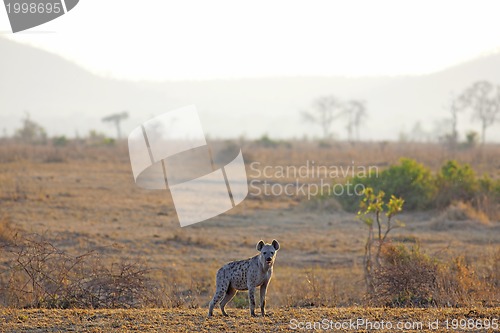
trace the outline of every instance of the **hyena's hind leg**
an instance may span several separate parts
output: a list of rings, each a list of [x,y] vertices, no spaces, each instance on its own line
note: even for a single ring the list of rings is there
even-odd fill
[[[228,314],[226,313],[224,308],[227,303],[234,297],[237,292],[237,290],[230,286],[229,286],[225,295],[225,296],[220,303],[220,307],[223,315],[226,316],[228,316]]]
[[[223,280],[221,274],[217,273],[216,284],[216,291],[209,305],[209,311],[208,315],[209,317],[213,315],[213,310],[214,308],[225,295],[228,290],[229,286],[229,280]]]

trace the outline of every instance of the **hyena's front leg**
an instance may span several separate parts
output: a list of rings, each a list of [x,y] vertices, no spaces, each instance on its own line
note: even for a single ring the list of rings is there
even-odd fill
[[[266,294],[268,283],[268,281],[266,281],[260,288],[260,304],[261,312],[262,316],[265,316],[265,310],[266,298]]]
[[[255,317],[255,287],[252,286],[251,288],[249,285],[248,292],[249,296],[250,310],[251,316]]]

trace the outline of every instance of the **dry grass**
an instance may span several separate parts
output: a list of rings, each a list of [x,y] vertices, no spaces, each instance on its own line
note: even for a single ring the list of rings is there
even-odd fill
[[[432,228],[436,230],[444,230],[453,228],[457,228],[458,225],[465,228],[469,227],[473,229],[476,224],[489,225],[490,221],[488,217],[485,213],[474,208],[470,203],[456,202],[451,205],[437,216],[437,217],[433,219]]]
[[[487,173],[494,179],[500,178],[500,169],[498,165],[498,157],[500,153],[500,144],[488,144],[483,147],[464,149],[452,152],[445,146],[432,143],[425,143],[375,142],[364,142],[358,143],[334,142],[324,145],[314,142],[292,141],[274,148],[264,147],[252,142],[244,143],[243,149],[246,162],[259,161],[265,161],[265,165],[303,165],[307,160],[315,161],[316,165],[326,165],[349,166],[353,161],[355,165],[377,166],[383,168],[398,162],[401,157],[414,159],[437,172],[446,160],[455,159],[461,164],[467,163],[480,175]]]
[[[500,294],[496,286],[498,278],[497,272],[491,271],[492,275],[485,278],[478,275],[472,265],[466,261],[464,255],[444,262],[422,253],[418,245],[414,245],[409,249],[404,246],[387,245],[383,247],[381,267],[375,271],[375,292],[372,296],[374,303],[383,306],[401,306],[406,307],[410,306],[425,307],[433,306],[442,307],[491,306],[496,304]],[[489,268],[495,265],[488,265]]]
[[[0,248],[7,245],[11,244],[14,240],[17,232],[13,225],[8,217],[4,215],[5,216],[0,216]]]
[[[281,306],[349,306],[364,303],[364,289],[361,266],[366,229],[352,214],[342,212],[333,201],[310,201],[295,197],[250,197],[232,211],[202,223],[184,228],[179,227],[171,197],[164,191],[149,191],[138,188],[133,182],[126,145],[120,142],[115,146],[91,147],[76,144],[65,147],[21,146],[8,144],[0,146],[0,230],[22,230],[27,233],[45,234],[49,241],[72,256],[93,249],[114,263],[123,259],[147,263],[151,270],[150,277],[158,283],[157,306],[191,308],[206,307],[215,287],[215,272],[225,262],[254,255],[256,241],[278,239],[282,247],[278,255],[274,277],[269,288],[268,303],[271,309]],[[270,148],[243,142],[243,152],[247,162],[258,161],[264,165],[304,165],[308,159],[322,165],[372,165],[383,167],[396,162],[402,156],[414,158],[436,170],[451,155],[442,146],[425,144],[365,143],[361,144],[333,143],[328,147],[311,142],[293,142]],[[489,224],[472,223],[463,229],[460,220],[449,218],[449,227],[435,230],[432,225],[439,212],[404,213],[400,218],[408,227],[396,230],[393,237],[400,242],[418,242],[426,252],[450,260],[462,254],[466,261],[473,263],[478,276],[483,279],[497,279],[494,256],[500,249],[500,224],[493,220]],[[477,149],[458,151],[455,156],[461,163],[470,163],[479,175],[486,171],[494,178],[500,178],[498,165],[499,145],[490,145],[481,150]],[[0,237],[10,237],[6,231]],[[228,308],[240,306],[234,302]],[[275,179],[281,183],[289,180]],[[183,313],[174,311],[176,317]]]
[[[460,320],[464,325],[480,323],[484,325],[494,322],[498,323],[499,315],[499,308],[480,308],[474,309],[458,308],[436,309],[396,309],[351,307],[347,308],[277,308],[267,317],[250,318],[246,310],[231,310],[231,317],[217,316],[207,319],[205,309],[154,309],[132,310],[26,310],[0,309],[1,332],[57,332],[61,331],[94,332],[179,332],[281,332],[292,331],[300,325],[311,325],[312,329],[306,331],[319,332],[333,325],[331,331],[359,331],[395,332],[397,325],[408,325],[404,332],[441,331],[473,331],[465,326],[465,329],[453,329],[453,324],[460,325]],[[349,325],[350,320],[357,324],[357,320],[363,320],[356,329],[335,329],[335,323]],[[499,330],[491,328],[474,331],[493,332]],[[384,328],[374,330],[375,325],[380,325],[384,321]],[[388,330],[389,324],[394,327]],[[449,326],[446,330],[446,320]],[[430,322],[433,326],[429,329]]]

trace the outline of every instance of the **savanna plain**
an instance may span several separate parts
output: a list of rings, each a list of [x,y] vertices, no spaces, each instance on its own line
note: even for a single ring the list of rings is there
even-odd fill
[[[249,176],[250,194],[240,205],[228,212],[204,222],[180,228],[170,192],[141,189],[134,184],[126,142],[92,144],[82,141],[71,141],[63,144],[26,144],[5,140],[0,146],[0,332],[92,332],[115,331],[166,332],[277,332],[298,330],[367,331],[391,332],[399,330],[397,323],[406,324],[400,331],[498,331],[500,315],[500,195],[500,151],[498,144],[453,149],[436,143],[278,141],[266,140],[215,141],[217,152],[230,156],[241,147]],[[357,215],[358,208],[346,208],[340,195],[317,190],[325,185],[338,184],[335,190],[346,189],[345,184],[370,169],[373,176],[401,163],[400,157],[412,159],[437,176],[449,159],[470,167],[481,185],[486,174],[490,192],[451,200],[437,196],[433,200],[447,204],[405,208],[393,218],[399,227],[390,230],[378,259],[382,264],[371,269],[372,279],[367,282],[366,246],[370,228]],[[213,318],[207,318],[207,307],[215,289],[215,273],[224,263],[256,255],[255,245],[261,239],[268,242],[275,238],[281,243],[267,297],[268,317],[249,317],[247,292],[240,292],[226,307],[230,317],[223,317],[217,307]],[[334,326],[356,321],[359,326]],[[305,176],[297,170],[317,170]]]

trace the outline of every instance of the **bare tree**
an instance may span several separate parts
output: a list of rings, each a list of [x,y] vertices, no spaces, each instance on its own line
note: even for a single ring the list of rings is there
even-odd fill
[[[479,120],[481,123],[481,136],[482,144],[485,144],[486,129],[490,126],[497,120],[496,118],[500,112],[500,86],[496,86],[487,81],[477,81],[470,87],[465,90],[459,98],[463,101],[465,107],[471,108],[473,112],[473,120]]]
[[[342,104],[338,99],[331,95],[327,95],[318,98],[313,102],[311,111],[302,111],[302,117],[307,121],[319,124],[322,128],[323,136],[326,139],[332,136],[331,128],[333,121],[341,115],[342,108]]]
[[[115,114],[113,114],[103,118],[102,121],[105,122],[111,122],[115,124],[117,132],[117,139],[121,139],[121,130],[120,125],[121,121],[128,118],[128,113],[127,111],[123,111],[123,112]]]
[[[14,137],[24,142],[31,143],[42,143],[46,142],[47,134],[44,128],[30,118],[30,114],[27,112],[25,112],[25,116],[22,121],[23,125],[21,128],[16,130]]]
[[[451,147],[452,151],[456,150],[458,143],[459,139],[458,130],[458,114],[464,110],[467,106],[467,101],[464,93],[459,96],[457,96],[453,93],[451,93],[449,102],[443,107],[450,112],[451,118],[451,123],[449,118],[444,120],[440,122],[436,122],[435,131],[433,132],[440,133],[440,129],[444,128],[449,122],[451,125],[451,132],[446,132],[441,138]]]
[[[444,108],[450,111],[451,117],[451,133],[446,135],[445,138],[453,150],[455,150],[458,142],[458,113],[464,109],[465,105],[465,101],[462,95],[457,97],[452,94],[449,102]]]
[[[356,140],[359,141],[360,137],[360,133],[359,129],[363,121],[367,114],[366,111],[366,105],[365,101],[357,100],[351,100],[343,105],[344,112],[347,117],[348,123],[347,122],[348,140],[352,142],[354,133],[355,131]]]

